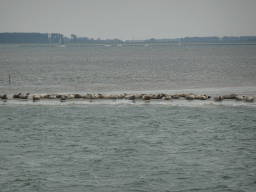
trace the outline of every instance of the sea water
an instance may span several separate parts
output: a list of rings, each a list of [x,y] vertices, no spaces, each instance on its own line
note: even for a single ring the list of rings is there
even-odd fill
[[[133,101],[119,100],[97,100],[77,99],[64,101],[44,99],[33,103],[30,96],[28,100],[14,99],[0,100],[0,191],[256,191],[256,106],[254,102],[250,103],[242,101],[226,100],[217,103],[211,99],[204,101],[170,100]],[[256,45],[192,45],[170,46],[68,46],[64,48],[39,46],[1,45],[0,50],[0,94],[6,93],[11,98],[12,94],[21,92],[34,94],[75,93],[85,94],[90,93],[186,93],[205,94],[213,96],[234,93],[256,96]]]

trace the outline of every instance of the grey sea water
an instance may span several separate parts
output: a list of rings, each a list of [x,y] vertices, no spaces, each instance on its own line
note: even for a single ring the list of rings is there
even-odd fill
[[[0,74],[0,93],[4,92],[12,94],[18,92],[42,93],[71,92],[82,92],[86,93],[109,92],[148,91],[152,92],[157,90],[168,91],[180,89],[224,88],[235,87],[255,87],[256,83],[255,73],[256,69],[256,45],[199,45],[165,46],[107,46],[68,46],[65,48],[52,47],[6,46],[0,46],[1,51],[0,56],[1,69]],[[11,77],[11,86],[9,86],[9,74]]]
[[[80,99],[63,102],[56,100],[42,100],[34,102],[30,98],[26,100],[0,100],[0,191],[238,191],[256,191],[256,104],[229,100],[223,102],[175,100],[171,101],[159,100],[154,101],[92,100]],[[82,93],[160,93],[189,93],[215,95],[234,93],[256,96],[256,45],[192,45],[170,46],[69,46],[65,48],[36,46],[2,45],[0,49],[0,94],[7,93],[10,99],[14,93]],[[11,86],[9,82],[9,74],[11,78]]]

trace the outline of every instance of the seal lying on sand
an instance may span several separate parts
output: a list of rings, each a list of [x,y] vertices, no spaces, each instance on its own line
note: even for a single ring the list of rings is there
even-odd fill
[[[210,96],[204,95],[194,95],[194,98],[197,99],[206,100],[210,98]]]
[[[34,94],[33,96],[33,100],[40,100],[40,95]]]
[[[71,94],[66,94],[68,95],[63,95],[68,99],[74,99],[75,97],[75,95]]]
[[[89,94],[85,95],[81,97],[85,99],[90,99],[91,95]]]
[[[48,95],[49,100],[50,99],[54,99],[59,98],[62,96],[57,94],[51,94],[53,95]]]
[[[254,101],[254,98],[253,97],[245,96],[244,99],[245,101],[252,102]]]
[[[238,95],[234,94],[230,94],[222,96],[224,100],[225,99],[236,99],[234,98]]]
[[[126,100],[135,100],[135,95],[128,95],[130,96],[126,96],[125,99]]]
[[[187,94],[181,93],[183,94],[173,94],[172,97],[174,99],[179,99],[180,97],[184,97],[185,98],[189,95],[195,95],[192,93]]]
[[[172,95],[167,95],[163,98],[166,100],[171,100],[172,99]]]
[[[0,95],[1,97],[1,99],[8,99],[8,98],[7,94],[2,94],[4,95]]]
[[[24,99],[28,99],[28,95],[31,93],[26,93],[28,94],[21,94],[19,97],[19,98]]]
[[[181,95],[179,94],[175,94],[171,96],[173,97],[171,98],[176,99],[180,99]]]
[[[244,100],[244,96],[240,95],[237,95],[235,98],[235,100],[240,101]]]
[[[104,99],[117,99],[117,96],[115,95],[103,95],[102,93],[101,98]]]
[[[160,94],[153,95],[155,94],[151,95],[151,99],[161,99],[166,95],[162,93],[158,93]]]
[[[62,95],[60,98],[61,102],[62,101],[66,100],[66,96]]]
[[[214,97],[214,100],[217,101],[222,101],[223,99],[223,97],[221,96],[218,96]]]
[[[47,98],[52,99],[56,99],[58,97],[55,95],[51,95]]]
[[[123,99],[125,96],[125,94],[119,94],[115,95],[118,99]]]
[[[194,100],[195,99],[194,95],[187,95],[185,98],[188,100]]]
[[[51,95],[44,94],[41,94],[40,97],[41,98],[47,98]]]
[[[142,99],[142,97],[146,94],[135,94],[135,99]]]
[[[13,98],[20,98],[21,93],[17,94],[15,94],[14,93]]]
[[[79,94],[74,94],[74,98],[81,98],[83,97]]]
[[[82,98],[87,99],[99,99],[103,97],[103,95],[98,93],[99,94],[88,94],[84,96],[82,96]],[[67,95],[66,94],[66,96],[67,96]]]
[[[102,94],[98,94],[100,93],[96,94],[90,94],[90,99],[98,99],[102,98]]]
[[[150,95],[143,95],[142,100],[150,100],[151,96],[150,98]]]

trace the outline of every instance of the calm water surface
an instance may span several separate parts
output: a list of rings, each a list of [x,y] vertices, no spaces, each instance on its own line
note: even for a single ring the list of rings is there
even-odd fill
[[[0,78],[0,93],[4,92],[12,94],[18,92],[42,93],[77,92],[83,93],[112,92],[143,91],[153,91],[160,90],[167,91],[181,89],[244,87],[256,87],[256,45],[193,45],[187,46],[124,46],[120,47],[112,46],[108,47],[102,46],[81,46],[61,48],[55,47],[32,47],[10,46],[0,46],[0,61],[1,65]],[[11,75],[11,87],[9,84],[9,75]]]

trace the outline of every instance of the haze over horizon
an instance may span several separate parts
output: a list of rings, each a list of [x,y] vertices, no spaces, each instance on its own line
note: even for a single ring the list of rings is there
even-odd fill
[[[112,39],[116,38],[122,40],[141,40],[153,38],[160,39],[170,39],[188,37],[195,37],[216,36],[220,37],[227,36],[256,36],[256,0],[250,0],[168,0],[131,0],[127,1],[117,0],[96,0],[92,1],[84,0],[69,0],[65,1],[61,0],[46,0],[42,1],[26,0],[0,0],[0,32],[28,32],[51,33],[60,33],[68,37],[73,33],[79,37],[85,37],[97,39]]]

